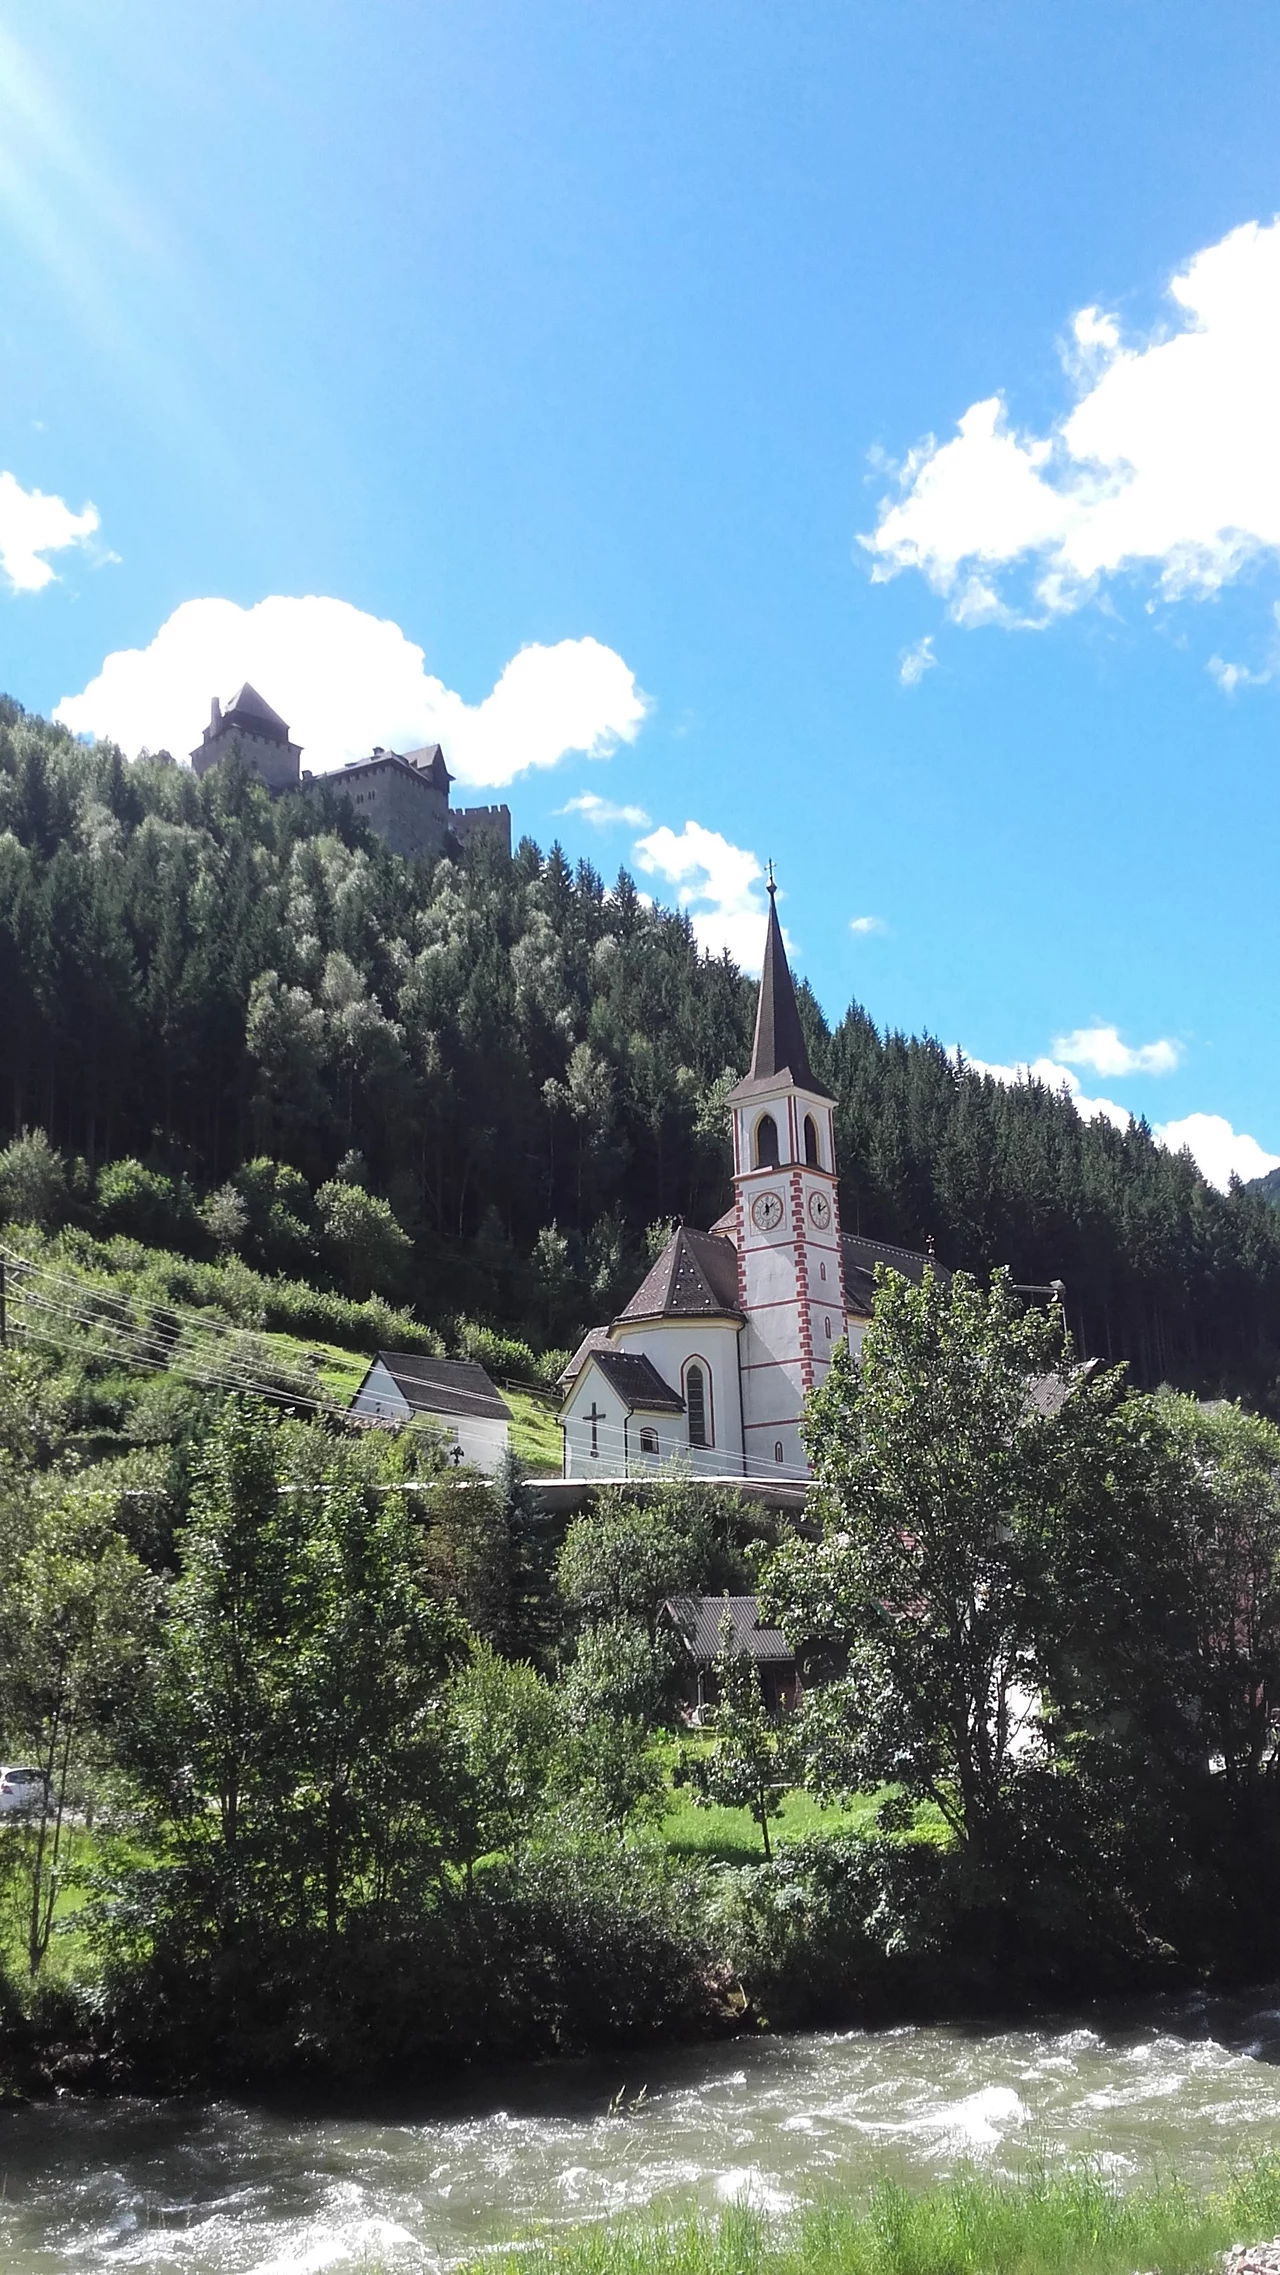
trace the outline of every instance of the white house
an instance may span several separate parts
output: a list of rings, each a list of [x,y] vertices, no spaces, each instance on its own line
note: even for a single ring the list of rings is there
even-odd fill
[[[414,1354],[379,1352],[370,1365],[348,1410],[354,1418],[390,1424],[424,1419],[438,1428],[457,1461],[464,1460],[489,1475],[496,1471],[509,1443],[510,1410],[483,1368],[475,1362],[432,1358]]]
[[[811,1071],[770,882],[769,917],[750,1070],[731,1094],[735,1198],[709,1233],[680,1226],[623,1312],[585,1337],[563,1377],[564,1475],[574,1478],[640,1477],[680,1456],[700,1474],[800,1481],[809,1475],[799,1431],[806,1395],[822,1380],[841,1340],[858,1348],[871,1313],[875,1266],[879,1261],[917,1282],[933,1267],[931,1256],[841,1233],[832,1098]]]

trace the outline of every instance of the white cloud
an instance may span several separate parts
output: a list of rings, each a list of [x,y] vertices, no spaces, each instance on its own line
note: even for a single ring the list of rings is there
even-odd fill
[[[1166,597],[1218,590],[1255,554],[1280,546],[1280,224],[1247,224],[1195,255],[1169,285],[1176,317],[1146,341],[1125,347],[1116,319],[1092,307],[1077,313],[1063,361],[1079,399],[1047,436],[1018,433],[999,394],[969,406],[946,444],[930,438],[904,463],[897,499],[885,501],[877,528],[863,539],[880,580],[908,568],[920,569],[960,623],[1041,624],[1082,602],[1105,578],[1142,563],[1154,568]],[[1033,568],[1034,614],[1011,605],[994,574],[1021,560]]]
[[[849,930],[856,936],[866,936],[884,933],[888,929],[884,919],[874,915],[861,915],[850,919]]]
[[[55,571],[43,556],[85,543],[100,527],[98,512],[90,503],[77,515],[59,497],[36,490],[25,491],[10,472],[0,470],[0,569],[14,592],[35,592],[55,581]]]
[[[1171,1151],[1189,1150],[1206,1179],[1221,1190],[1227,1190],[1232,1173],[1247,1181],[1280,1166],[1280,1157],[1269,1154],[1251,1135],[1236,1132],[1223,1116],[1195,1113],[1154,1128],[1156,1141]]]
[[[1208,1183],[1226,1192],[1233,1172],[1246,1181],[1280,1165],[1280,1157],[1270,1155],[1251,1135],[1236,1132],[1226,1118],[1199,1112],[1152,1128],[1153,1141],[1170,1151],[1189,1150]],[[1036,1081],[1058,1092],[1065,1090],[1080,1116],[1085,1120],[1104,1119],[1123,1132],[1133,1119],[1128,1109],[1107,1098],[1087,1098],[1080,1089],[1079,1078],[1069,1066],[1048,1058],[1010,1065],[981,1061],[955,1049],[951,1055],[971,1070],[1006,1085]]]
[[[615,803],[593,792],[585,792],[571,799],[556,812],[560,815],[578,815],[600,828],[621,824],[633,827],[645,827],[651,818],[644,809],[636,805]]]
[[[677,905],[690,914],[697,943],[707,954],[718,955],[726,950],[745,971],[758,975],[761,966],[767,912],[761,888],[765,874],[757,857],[694,821],[687,821],[678,834],[665,824],[635,844],[635,859],[646,874],[660,877],[677,887]]]
[[[1105,1077],[1133,1075],[1161,1075],[1174,1071],[1180,1062],[1181,1048],[1176,1042],[1163,1038],[1151,1043],[1132,1047],[1124,1044],[1114,1026],[1098,1025],[1076,1030],[1055,1040],[1053,1048],[1057,1058],[1072,1066],[1084,1066]]]
[[[1206,668],[1225,695],[1232,696],[1241,686],[1259,686],[1268,684],[1273,676],[1270,670],[1256,672],[1243,665],[1229,662],[1214,653],[1208,660]]]
[[[938,660],[933,651],[933,635],[926,635],[901,654],[899,676],[901,684],[906,687],[916,687],[929,669],[935,668]]]
[[[439,739],[461,784],[503,787],[528,769],[551,766],[571,751],[604,758],[621,742],[634,741],[649,707],[624,659],[592,638],[525,647],[507,664],[489,695],[473,706],[426,671],[424,653],[396,626],[334,598],[272,596],[247,609],[214,597],[186,602],[173,612],[147,648],[114,652],[82,693],[62,699],[53,715],[73,731],[113,738],[130,754],[145,746],[185,754],[196,742],[213,693],[225,701],[246,678],[286,718],[313,771],[327,772],[379,745],[406,750]]]

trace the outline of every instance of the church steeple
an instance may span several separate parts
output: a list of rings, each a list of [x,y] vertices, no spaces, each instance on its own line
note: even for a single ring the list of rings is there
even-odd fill
[[[776,907],[776,886],[770,865],[768,884],[769,912],[751,1062],[748,1074],[731,1095],[736,1099],[750,1094],[755,1089],[788,1083],[812,1096],[827,1098],[831,1095],[817,1082],[811,1068]]]

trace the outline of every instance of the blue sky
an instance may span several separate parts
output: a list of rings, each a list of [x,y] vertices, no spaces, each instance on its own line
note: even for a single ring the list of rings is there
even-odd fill
[[[834,1019],[855,994],[879,1022],[932,1033],[996,1068],[1051,1061],[1080,1092],[1189,1138],[1213,1176],[1280,1158],[1273,976],[1280,965],[1278,718],[1280,655],[1280,13],[1256,3],[816,0],[466,0],[217,0],[0,0],[0,686],[81,730],[189,750],[209,708],[247,675],[287,714],[313,765],[440,734],[470,802],[508,798],[517,827],[688,902],[703,937],[749,955],[761,933],[760,865],[775,859],[796,959]]]

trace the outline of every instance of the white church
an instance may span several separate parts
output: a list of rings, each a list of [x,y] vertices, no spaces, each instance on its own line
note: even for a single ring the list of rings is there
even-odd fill
[[[681,1225],[620,1316],[587,1334],[565,1372],[561,1414],[566,1478],[640,1478],[679,1458],[703,1475],[800,1483],[810,1474],[799,1434],[805,1397],[824,1377],[838,1342],[858,1348],[871,1315],[875,1266],[880,1261],[917,1283],[931,1263],[927,1255],[841,1233],[832,1096],[817,1083],[809,1063],[770,881],[770,907],[750,1070],[732,1093],[734,1203],[707,1233]]]

